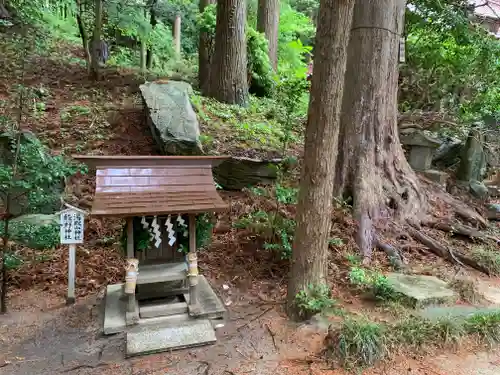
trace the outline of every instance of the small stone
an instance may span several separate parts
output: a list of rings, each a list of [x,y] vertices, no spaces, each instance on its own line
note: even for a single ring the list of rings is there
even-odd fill
[[[472,194],[476,197],[480,199],[484,199],[488,198],[489,192],[487,187],[481,182],[473,180],[472,182],[471,180],[469,187]]]
[[[500,204],[490,204],[488,207],[488,211],[487,216],[489,220],[500,220]]]

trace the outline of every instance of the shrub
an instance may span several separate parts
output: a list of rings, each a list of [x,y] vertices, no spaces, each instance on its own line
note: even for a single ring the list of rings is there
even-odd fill
[[[328,285],[323,284],[315,285],[310,284],[296,295],[295,300],[299,313],[300,318],[307,319],[314,315],[334,306],[336,301],[331,298],[331,291]]]

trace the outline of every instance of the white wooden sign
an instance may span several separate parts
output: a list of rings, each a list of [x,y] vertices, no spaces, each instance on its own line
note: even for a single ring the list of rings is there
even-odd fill
[[[60,213],[60,240],[61,244],[69,244],[68,273],[68,287],[66,303],[71,304],[75,302],[75,291],[76,257],[76,244],[83,244],[84,234],[85,217],[87,212],[78,208],[65,204],[67,208]]]
[[[69,207],[61,212],[60,217],[60,240],[61,244],[83,244],[84,233],[85,211],[73,207]]]

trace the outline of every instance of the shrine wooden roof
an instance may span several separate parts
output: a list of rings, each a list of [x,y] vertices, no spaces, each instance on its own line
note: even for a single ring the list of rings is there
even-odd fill
[[[91,214],[97,216],[110,216],[119,217],[195,213],[224,211],[228,206],[219,195],[216,189],[212,174],[212,168],[228,157],[194,156],[185,157],[177,156],[90,156],[74,155],[74,159],[86,164],[91,168],[96,168],[96,189]]]

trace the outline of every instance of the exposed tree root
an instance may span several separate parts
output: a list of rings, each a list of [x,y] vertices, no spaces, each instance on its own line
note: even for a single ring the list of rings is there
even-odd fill
[[[441,221],[430,220],[422,222],[422,224],[428,227],[438,229],[442,231],[465,236],[473,239],[488,240],[492,240],[498,243],[500,239],[494,237],[473,228],[456,222],[446,221]]]
[[[477,226],[481,228],[488,228],[488,221],[479,214],[473,210],[468,208],[461,202],[454,198],[450,195],[445,193],[438,197],[442,199],[453,208],[457,216],[461,217],[465,221]]]
[[[409,225],[408,231],[411,236],[416,240],[420,242],[426,246],[430,250],[435,254],[451,262],[456,263],[462,266],[466,265],[478,270],[490,276],[489,270],[472,259],[462,254],[458,253],[454,253],[451,249],[432,238],[423,233],[414,227]]]
[[[380,250],[385,252],[389,258],[395,268],[398,270],[404,269],[406,266],[403,257],[398,249],[391,245],[386,243],[381,242],[378,238],[376,241],[376,247]]]

